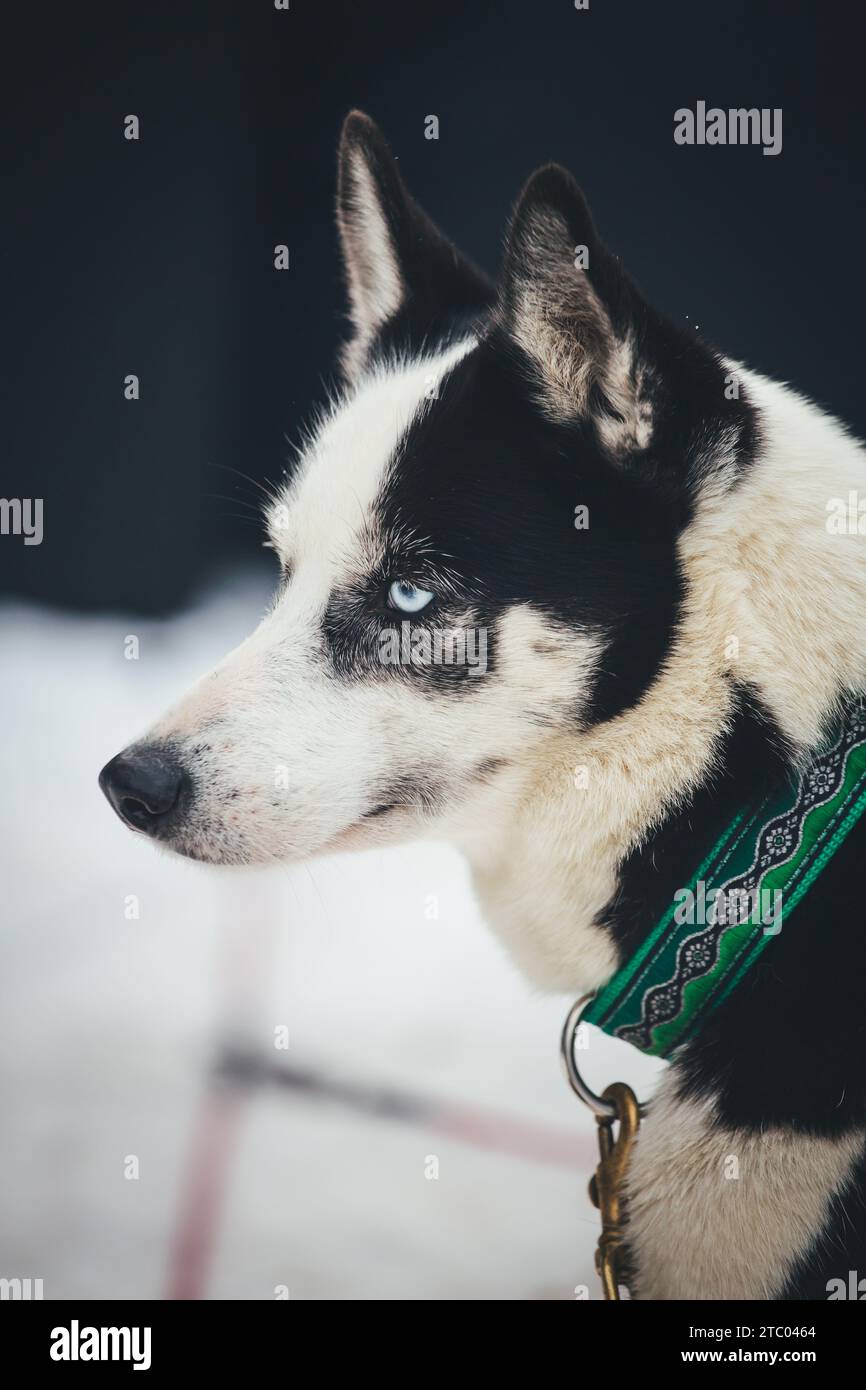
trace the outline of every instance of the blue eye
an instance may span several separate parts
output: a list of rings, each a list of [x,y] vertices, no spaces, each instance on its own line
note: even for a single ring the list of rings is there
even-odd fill
[[[409,582],[397,580],[390,585],[388,592],[388,598],[391,605],[404,613],[418,613],[430,603],[434,596],[433,592],[420,588]]]

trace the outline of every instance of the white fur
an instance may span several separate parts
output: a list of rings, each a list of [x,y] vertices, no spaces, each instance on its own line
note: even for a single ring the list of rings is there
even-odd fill
[[[684,553],[697,581],[711,597],[724,626],[738,639],[738,653],[731,659],[734,675],[753,684],[792,740],[811,746],[842,696],[863,689],[866,669],[866,535],[837,535],[828,530],[828,501],[852,492],[866,496],[866,452],[842,424],[791,389],[731,363],[759,411],[764,443],[759,464],[729,498],[706,499],[699,526],[685,538]]]
[[[843,1189],[862,1150],[864,1137],[860,1130],[837,1138],[818,1137],[779,1127],[748,1133],[725,1129],[715,1116],[713,1102],[674,1098],[675,1076],[668,1073],[638,1136],[628,1178],[629,1243],[636,1271],[633,1293],[639,1298],[655,1300],[734,1299],[771,1299],[779,1295],[797,1262],[826,1225],[832,1197]]]

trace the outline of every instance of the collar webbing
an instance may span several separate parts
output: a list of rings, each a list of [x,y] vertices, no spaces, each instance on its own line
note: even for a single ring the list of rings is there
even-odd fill
[[[804,897],[866,809],[866,701],[859,700],[850,706],[831,739],[782,790],[736,815],[640,948],[600,991],[583,1016],[585,1020],[651,1054],[666,1057],[698,1029],[703,1018],[732,991]]]

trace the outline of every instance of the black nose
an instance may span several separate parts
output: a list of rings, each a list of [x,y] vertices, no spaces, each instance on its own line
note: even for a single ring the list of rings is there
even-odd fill
[[[99,774],[99,783],[105,795],[119,816],[133,828],[153,834],[166,825],[178,806],[188,779],[177,759],[164,748],[146,747],[139,750],[126,750],[110,761]]]

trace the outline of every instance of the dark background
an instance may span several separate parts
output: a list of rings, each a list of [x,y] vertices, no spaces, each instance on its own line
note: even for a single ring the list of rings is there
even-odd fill
[[[505,217],[521,182],[536,165],[554,158],[569,166],[584,186],[606,238],[658,306],[690,320],[726,351],[795,384],[866,433],[860,362],[864,248],[862,23],[854,7],[755,0],[592,0],[589,12],[575,12],[572,0],[405,3],[292,0],[289,12],[275,11],[272,0],[116,0],[111,4],[35,4],[8,9],[2,32],[4,321],[2,495],[45,498],[45,540],[39,548],[3,538],[4,589],[65,606],[163,612],[187,600],[216,567],[261,555],[255,519],[255,479],[277,478],[299,423],[329,376],[341,327],[342,299],[332,210],[335,142],[344,112],[359,105],[380,121],[419,200],[479,263],[495,270]],[[783,107],[783,152],[773,159],[756,147],[679,148],[673,141],[673,111],[702,99],[717,106]],[[122,378],[132,371],[141,377],[141,400],[126,402]],[[133,112],[142,120],[138,143],[123,139],[123,117]],[[290,245],[291,270],[273,270],[273,246]],[[428,113],[440,118],[439,142],[423,138]]]

